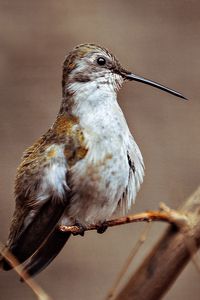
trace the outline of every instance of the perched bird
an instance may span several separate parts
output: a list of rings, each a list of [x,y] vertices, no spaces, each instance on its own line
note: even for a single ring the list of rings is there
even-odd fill
[[[143,180],[144,172],[144,167],[142,155],[129,129],[123,114],[117,102],[117,92],[125,80],[135,80],[151,85],[184,99],[181,94],[157,83],[138,76],[124,69],[114,55],[104,48],[93,44],[83,44],[74,48],[65,59],[63,66],[63,76],[62,83],[63,95],[60,110],[52,127],[32,146],[25,151],[22,161],[17,171],[15,186],[15,195],[16,205],[11,225],[10,232],[6,247],[17,259],[20,263],[24,263],[24,269],[32,276],[38,273],[48,265],[61,250],[71,234],[59,232],[56,226],[78,224],[84,231],[84,227],[90,224],[98,224],[103,227],[104,222],[118,209],[125,213],[132,205]],[[12,268],[4,258],[0,261],[3,269],[8,270]]]

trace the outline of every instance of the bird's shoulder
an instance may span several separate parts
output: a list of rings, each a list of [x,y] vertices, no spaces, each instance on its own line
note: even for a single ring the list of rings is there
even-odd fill
[[[82,159],[86,156],[88,150],[85,144],[85,141],[83,131],[80,126],[77,119],[73,117],[66,116],[62,116],[62,115],[57,117],[56,121],[53,126],[30,147],[25,151],[23,155],[22,160],[17,170],[16,178],[15,183],[15,190],[16,194],[20,193],[22,188],[26,190],[30,185],[41,181],[42,177],[44,176],[45,170],[51,170],[51,175],[55,175],[60,174],[60,170],[63,173],[64,168],[67,172],[77,162]]]
[[[22,159],[21,167],[29,165],[31,163],[40,161],[43,159],[49,160],[54,159],[59,155],[59,149],[63,148],[64,155],[68,161],[68,165],[72,165],[78,160],[79,160],[85,156],[87,152],[87,148],[85,142],[83,131],[79,123],[78,118],[71,116],[59,115],[56,120],[52,127],[44,134],[31,146],[27,148],[23,154]]]

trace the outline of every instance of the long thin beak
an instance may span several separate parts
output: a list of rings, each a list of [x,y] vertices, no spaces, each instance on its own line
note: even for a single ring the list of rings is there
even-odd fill
[[[175,96],[179,97],[183,99],[187,100],[189,100],[185,97],[180,93],[176,91],[162,85],[158,83],[147,79],[136,75],[132,73],[125,70],[124,69],[121,73],[124,78],[129,80],[133,80],[144,83],[157,88],[169,93]]]

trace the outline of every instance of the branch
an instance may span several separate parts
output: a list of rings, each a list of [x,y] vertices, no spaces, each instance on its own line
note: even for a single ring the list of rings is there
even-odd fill
[[[118,218],[116,219],[106,221],[102,224],[106,227],[111,227],[129,223],[139,222],[143,222],[160,221],[169,223],[177,225],[179,227],[186,223],[187,223],[187,217],[184,213],[180,213],[174,210],[168,208],[166,205],[162,204],[161,207],[162,211],[149,211],[136,214]],[[72,226],[68,226],[63,225],[59,226],[59,230],[63,232],[70,232],[73,234],[77,234],[82,233],[83,229],[76,225]],[[84,231],[93,230],[97,230],[103,225],[95,224],[88,226],[84,228]]]
[[[9,263],[20,276],[23,281],[30,287],[35,294],[37,296],[38,300],[51,300],[51,299],[41,287],[31,278],[29,276],[24,270],[22,265],[19,264],[19,262],[5,246],[0,242],[0,252],[1,254]]]
[[[183,225],[180,224],[179,228],[174,226],[170,226],[148,256],[146,258],[136,272],[132,276],[129,281],[115,299],[116,300],[147,300],[158,300],[163,296],[173,283],[186,265],[197,251],[200,246],[200,186],[196,191],[185,203],[179,214],[185,216],[187,220]]]

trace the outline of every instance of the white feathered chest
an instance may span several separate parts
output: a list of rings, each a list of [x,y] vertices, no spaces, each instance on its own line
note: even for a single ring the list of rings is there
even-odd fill
[[[77,95],[73,113],[79,117],[81,127],[83,131],[85,142],[88,149],[87,155],[73,166],[70,172],[72,177],[72,184],[74,192],[69,207],[66,211],[66,215],[75,219],[82,224],[86,224],[102,222],[110,217],[115,211],[120,204],[124,213],[130,208],[135,199],[136,194],[143,180],[144,171],[143,160],[140,151],[129,130],[123,114],[116,100],[116,94],[110,88],[106,89],[97,88],[98,83],[93,82],[89,84],[88,90],[90,90],[89,95],[85,84],[82,92],[81,87],[75,88]]]

